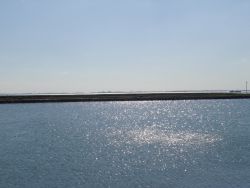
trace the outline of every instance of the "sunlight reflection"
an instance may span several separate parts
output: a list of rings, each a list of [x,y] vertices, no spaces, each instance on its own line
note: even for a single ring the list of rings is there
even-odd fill
[[[115,129],[109,130],[107,134],[110,139],[111,137],[111,142],[118,144],[117,143],[123,144],[121,143],[134,144],[140,145],[147,144],[159,144],[169,146],[173,146],[180,145],[184,146],[193,145],[210,144],[221,140],[223,139],[219,136],[215,134],[208,134],[192,132],[185,131],[179,132],[166,131],[158,129],[154,127],[151,127],[147,128],[142,128],[130,130]]]

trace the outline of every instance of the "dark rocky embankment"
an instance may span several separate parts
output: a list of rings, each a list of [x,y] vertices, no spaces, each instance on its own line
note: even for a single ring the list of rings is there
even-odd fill
[[[250,94],[236,93],[140,93],[138,94],[102,94],[80,95],[22,95],[4,96],[0,96],[0,103],[33,103],[56,102],[81,102],[102,101],[138,101],[161,100],[190,100],[213,99],[243,99],[250,98]]]

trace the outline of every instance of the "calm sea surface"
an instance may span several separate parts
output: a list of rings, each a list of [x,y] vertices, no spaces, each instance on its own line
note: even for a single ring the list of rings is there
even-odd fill
[[[0,188],[53,188],[112,187],[116,188],[139,187],[196,188],[250,188],[250,100],[202,100],[200,101],[166,101],[144,102],[113,102],[34,104],[20,104],[0,105]]]

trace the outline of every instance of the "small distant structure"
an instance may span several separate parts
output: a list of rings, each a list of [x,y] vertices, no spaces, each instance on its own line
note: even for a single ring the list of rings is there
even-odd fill
[[[241,93],[241,91],[239,90],[231,90],[228,92],[233,93]]]

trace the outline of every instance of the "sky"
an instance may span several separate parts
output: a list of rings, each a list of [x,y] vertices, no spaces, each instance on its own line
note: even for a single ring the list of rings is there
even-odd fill
[[[246,80],[250,81],[250,0],[125,0],[1,0],[0,5],[0,93],[50,93],[73,92],[134,91],[162,91],[185,90],[221,90],[244,89]]]

